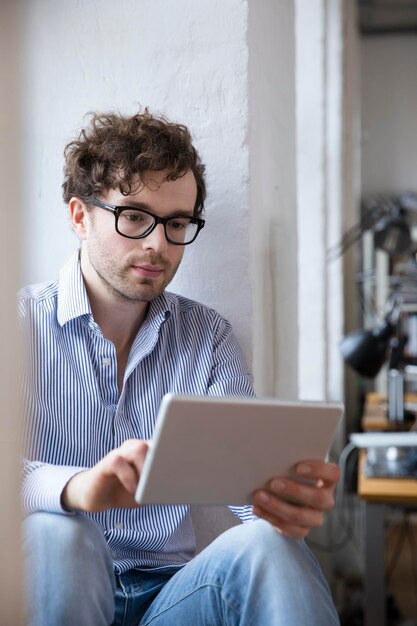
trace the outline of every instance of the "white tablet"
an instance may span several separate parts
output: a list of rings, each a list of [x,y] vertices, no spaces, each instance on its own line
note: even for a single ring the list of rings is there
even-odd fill
[[[140,504],[174,504],[233,505],[252,504],[253,492],[267,483],[273,476],[292,476],[294,464],[304,460],[324,459],[343,415],[343,404],[284,402],[273,399],[223,398],[188,396],[175,396],[169,393],[162,400],[155,428],[136,493],[136,501]]]

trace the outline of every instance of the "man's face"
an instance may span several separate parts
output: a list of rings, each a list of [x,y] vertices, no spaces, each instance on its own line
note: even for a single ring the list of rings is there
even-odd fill
[[[172,244],[166,240],[163,225],[159,224],[147,237],[137,240],[125,238],[115,231],[115,217],[110,212],[93,206],[87,213],[83,253],[87,255],[87,280],[93,280],[95,289],[105,289],[111,296],[123,301],[148,302],[157,297],[166,287],[174,276],[183,256],[184,247]],[[193,173],[189,171],[182,177],[174,181],[164,181],[167,173],[150,171],[145,174],[144,179],[145,184],[128,196],[123,196],[119,190],[111,190],[99,197],[107,202],[117,206],[128,206],[145,209],[161,217],[167,217],[179,214],[193,216],[197,192],[196,183]]]

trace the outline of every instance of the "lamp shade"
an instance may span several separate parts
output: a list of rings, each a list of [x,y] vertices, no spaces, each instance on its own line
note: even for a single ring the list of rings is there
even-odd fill
[[[341,342],[340,347],[345,362],[357,372],[365,377],[372,378],[376,376],[382,367],[386,359],[390,339],[393,335],[395,331],[395,327],[387,319],[384,324],[371,330],[363,330],[355,331],[346,336]]]
[[[412,243],[410,229],[403,214],[393,217],[383,217],[374,227],[374,240],[375,246],[389,254],[397,254],[406,253],[411,247]]]

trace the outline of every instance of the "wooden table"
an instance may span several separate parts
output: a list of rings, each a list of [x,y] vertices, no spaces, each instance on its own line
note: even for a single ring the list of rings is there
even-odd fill
[[[385,507],[392,504],[409,505],[417,505],[417,480],[405,478],[370,478],[365,475],[366,452],[362,450],[359,457],[358,494],[365,503],[364,528],[365,540],[365,626],[386,626],[385,588]],[[364,430],[389,430],[396,427],[385,418],[384,398],[378,394],[368,394],[365,412],[362,422]],[[414,396],[408,400],[415,402]]]
[[[366,455],[365,451],[361,451],[359,461],[358,494],[360,497],[368,502],[377,503],[417,503],[417,480],[413,478],[383,478],[367,477],[365,474],[365,467]]]
[[[376,431],[399,430],[409,430],[410,426],[410,422],[407,421],[401,424],[396,424],[387,420],[387,400],[386,395],[374,392],[371,392],[366,395],[366,398],[363,415],[361,421],[361,426],[364,431]],[[406,394],[404,399],[406,404],[417,404],[417,394]]]

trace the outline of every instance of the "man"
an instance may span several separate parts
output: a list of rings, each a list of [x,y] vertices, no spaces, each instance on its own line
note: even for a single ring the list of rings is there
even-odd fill
[[[73,229],[82,247],[61,271],[58,282],[30,286],[19,295],[22,325],[27,351],[25,386],[27,421],[27,460],[25,464],[23,495],[28,517],[25,522],[29,622],[34,625],[87,626],[117,624],[188,625],[329,625],[339,623],[326,584],[312,555],[302,540],[311,528],[322,525],[324,512],[331,509],[338,472],[336,465],[320,462],[302,463],[298,473],[316,480],[312,486],[273,476],[268,488],[254,494],[254,510],[244,506],[233,510],[246,523],[229,530],[197,556],[188,506],[137,507],[134,496],[161,399],[166,392],[204,395],[253,396],[249,376],[229,324],[210,308],[164,291],[181,263],[185,245],[193,243],[204,224],[201,216],[205,198],[204,169],[186,128],[146,112],[130,117],[114,114],[93,116],[89,127],[66,147],[64,192]]]

